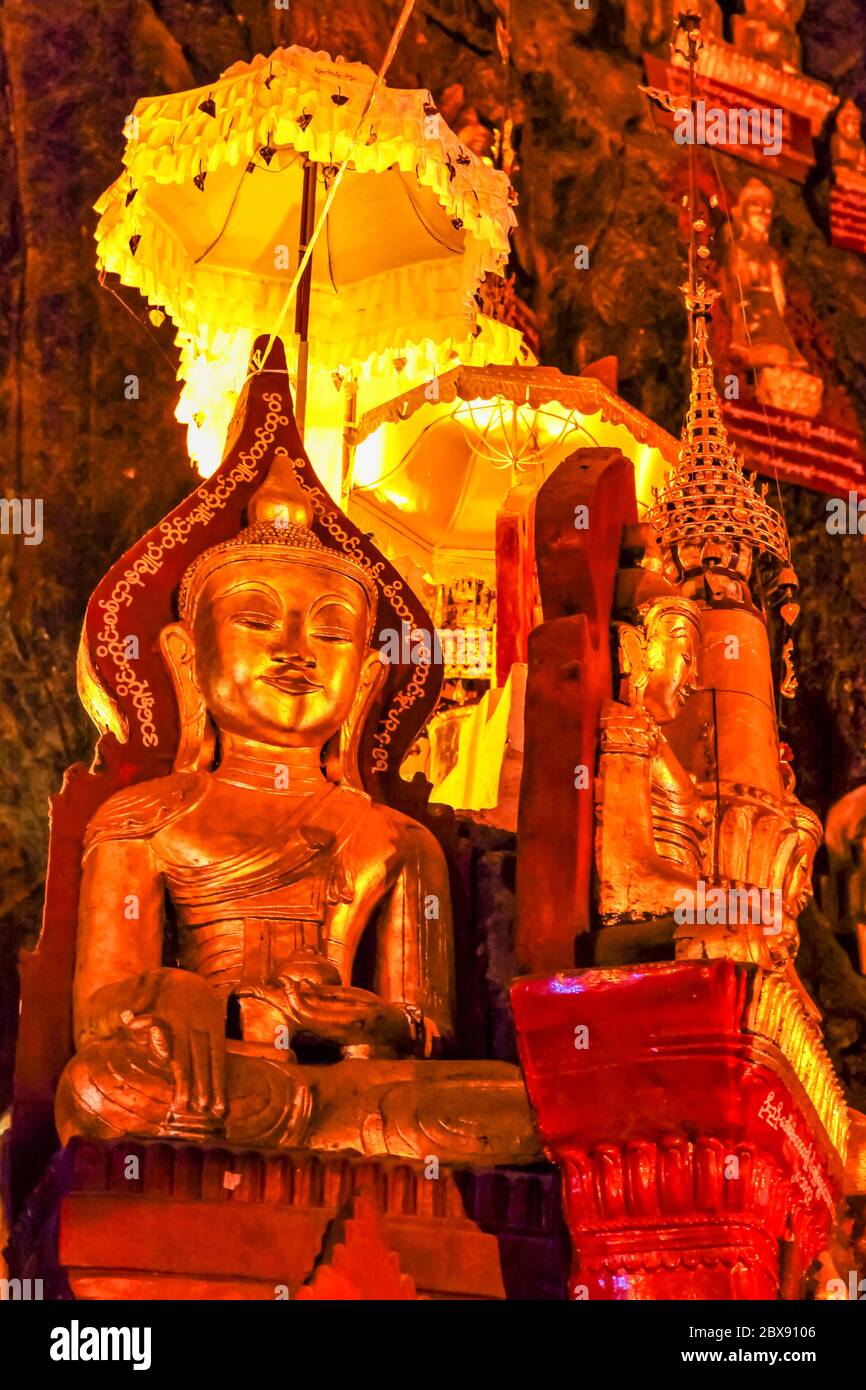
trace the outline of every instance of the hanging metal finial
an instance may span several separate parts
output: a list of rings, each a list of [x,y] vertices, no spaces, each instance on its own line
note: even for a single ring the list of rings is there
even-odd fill
[[[688,67],[688,94],[693,132],[695,128],[696,108],[696,78],[697,64],[702,45],[700,13],[689,10],[678,14],[676,18],[672,43],[672,57],[675,62],[678,56],[684,57]],[[697,198],[697,158],[695,140],[691,139],[688,148],[689,172],[689,288],[693,297],[697,295],[698,287],[697,269],[698,257],[697,223],[704,220],[699,217]],[[683,53],[683,41],[686,47]]]
[[[671,43],[672,60],[679,64],[689,64],[692,46],[697,45],[698,54],[703,46],[701,31],[702,15],[699,9],[685,8],[675,15],[673,36]]]

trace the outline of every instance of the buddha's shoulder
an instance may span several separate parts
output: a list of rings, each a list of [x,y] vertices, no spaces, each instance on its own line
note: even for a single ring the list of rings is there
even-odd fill
[[[85,837],[85,853],[108,840],[148,839],[198,802],[204,793],[207,783],[206,774],[194,772],[174,772],[162,777],[141,782],[117,792],[106,800],[89,822]]]
[[[405,813],[384,804],[371,801],[362,823],[369,828],[373,828],[387,836],[395,850],[401,857],[414,857],[422,853],[440,855],[442,851],[438,840],[431,830]]]

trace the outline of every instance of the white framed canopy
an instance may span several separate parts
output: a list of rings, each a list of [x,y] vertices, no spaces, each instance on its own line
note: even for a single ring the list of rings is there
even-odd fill
[[[470,576],[495,584],[495,522],[506,495],[521,474],[532,470],[540,482],[578,446],[616,447],[634,463],[638,501],[646,506],[678,454],[679,442],[593,377],[569,377],[551,367],[460,366],[364,414],[347,434],[353,457],[344,489],[344,503],[353,519],[374,535],[378,544],[394,559],[408,558],[435,584]]]

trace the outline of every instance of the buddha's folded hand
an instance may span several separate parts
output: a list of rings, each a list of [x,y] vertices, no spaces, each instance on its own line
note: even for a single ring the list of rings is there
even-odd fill
[[[263,998],[276,1005],[297,1031],[309,1033],[345,1046],[369,1044],[399,1052],[411,1052],[415,1046],[415,1032],[412,1020],[404,1006],[387,1001],[366,990],[330,982],[336,972],[331,967],[326,976],[300,968],[279,977],[278,986],[247,989],[246,993]]]
[[[414,1043],[413,1030],[406,1012],[401,1006],[393,1004],[368,991],[349,986],[321,985],[315,982],[287,980],[284,985],[290,1016],[299,1028],[330,1039],[344,1046],[373,1044],[400,1052],[411,1052]]]
[[[282,987],[289,978],[295,982],[323,985],[341,985],[341,977],[338,968],[319,952],[310,948],[302,948],[295,951],[279,968],[279,979]]]

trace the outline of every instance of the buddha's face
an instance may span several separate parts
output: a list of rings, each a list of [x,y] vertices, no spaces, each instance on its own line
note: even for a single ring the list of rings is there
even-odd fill
[[[845,139],[852,141],[859,141],[861,134],[861,120],[859,111],[851,105],[847,105],[840,111],[837,123],[838,129]]]
[[[356,581],[313,560],[301,562],[274,560],[229,563],[215,571],[206,581],[197,606],[192,629],[195,679],[218,729],[280,747],[321,747],[347,720],[359,683],[366,650],[368,607],[366,595]]]
[[[772,220],[772,206],[764,201],[755,199],[746,203],[744,210],[744,218],[748,227],[757,239],[764,240],[768,238]]]
[[[644,704],[659,724],[672,722],[695,687],[697,672],[697,631],[695,625],[679,612],[662,612],[656,615],[650,614],[647,632],[646,660],[647,680],[644,692]]]

